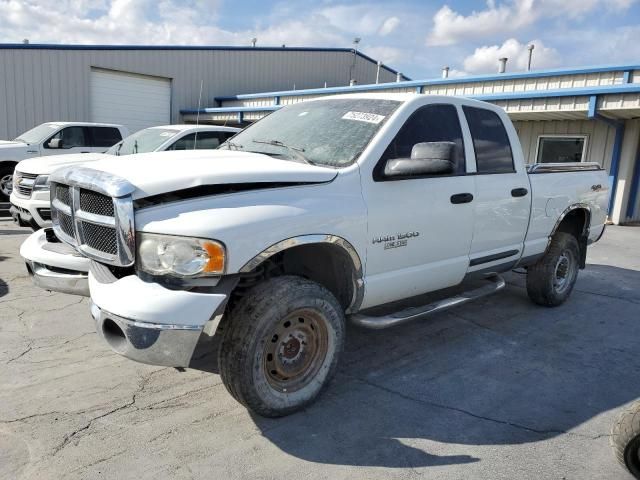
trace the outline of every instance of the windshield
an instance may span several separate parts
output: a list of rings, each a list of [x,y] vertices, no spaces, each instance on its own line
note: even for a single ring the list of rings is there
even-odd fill
[[[401,103],[397,101],[378,99],[332,99],[319,101],[304,102],[288,106],[274,112],[258,122],[250,126],[219,147],[225,149],[257,152],[303,162],[334,167],[343,167],[353,163],[384,123]]]
[[[107,150],[106,154],[117,155],[126,155],[138,153],[154,152],[158,147],[171,138],[177,135],[181,131],[173,129],[149,128],[139,131],[127,137]]]
[[[57,124],[45,123],[25,132],[14,140],[22,142],[29,144],[34,144],[39,143],[55,133],[59,129],[61,125]]]

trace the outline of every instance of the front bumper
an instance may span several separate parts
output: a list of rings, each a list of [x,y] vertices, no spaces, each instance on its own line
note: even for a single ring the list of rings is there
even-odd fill
[[[171,290],[156,283],[146,282],[133,275],[107,282],[96,278],[94,274],[89,272],[89,283],[92,302],[91,313],[95,321],[98,335],[105,340],[112,350],[133,360],[148,364],[178,367],[188,367],[195,348],[207,322],[220,314],[226,303],[227,295],[223,293],[202,293],[183,290]]]
[[[51,226],[51,216],[49,191],[35,191],[30,198],[24,198],[17,196],[14,191],[10,197],[11,206],[9,211],[15,222],[22,226],[29,226],[35,230],[46,227]]]
[[[133,360],[147,364],[177,367],[188,367],[204,326],[190,325],[159,324],[136,321],[112,314],[91,303],[91,314],[96,323],[96,330],[98,334],[115,352]]]
[[[20,253],[25,261],[27,269],[34,283],[45,290],[84,296],[89,296],[88,276],[89,260],[76,252],[72,247],[56,241],[51,228],[39,230],[31,234],[23,243],[20,248]]]

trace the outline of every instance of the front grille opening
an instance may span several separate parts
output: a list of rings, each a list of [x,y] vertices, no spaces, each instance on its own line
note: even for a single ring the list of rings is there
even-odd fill
[[[71,205],[71,201],[69,187],[65,185],[61,185],[57,184],[55,190],[55,198],[65,205],[69,206]]]
[[[116,231],[114,228],[85,222],[82,225],[84,240],[84,244],[98,251],[107,253],[111,255],[116,255],[118,251],[117,244]]]
[[[118,324],[107,317],[104,321],[102,325],[102,332],[105,339],[109,344],[112,348],[118,352],[123,352],[126,350],[127,340],[124,332]]]
[[[106,216],[114,217],[114,207],[112,198],[93,191],[81,189],[80,194],[80,209],[86,212]]]
[[[73,222],[70,216],[58,211],[57,214],[61,230],[67,235],[74,238],[74,231]]]
[[[50,221],[51,219],[51,213],[50,209],[46,208],[39,208],[41,209],[37,209],[38,213],[42,219],[46,221]]]

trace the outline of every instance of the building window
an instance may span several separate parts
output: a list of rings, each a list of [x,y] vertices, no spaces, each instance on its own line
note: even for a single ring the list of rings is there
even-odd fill
[[[583,135],[576,135],[572,136],[540,136],[538,139],[538,145],[536,163],[557,163],[580,162],[585,160],[587,137]]]

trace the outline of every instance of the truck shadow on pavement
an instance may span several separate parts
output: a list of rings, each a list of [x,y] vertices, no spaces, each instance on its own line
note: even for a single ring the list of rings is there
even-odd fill
[[[581,274],[571,299],[559,308],[538,307],[528,300],[523,278],[510,273],[506,292],[425,320],[383,331],[366,331],[350,326],[346,348],[335,380],[316,403],[299,413],[279,420],[251,416],[263,435],[285,452],[305,460],[329,464],[406,468],[478,462],[465,446],[485,446],[532,443],[565,434],[589,440],[608,435],[612,419],[603,413],[640,397],[638,341],[640,301],[640,271],[591,264]],[[215,354],[210,351],[198,368],[216,372]],[[439,456],[443,444],[458,444],[456,455]]]

